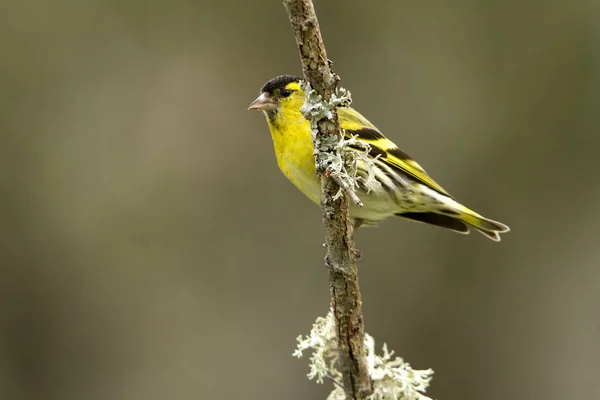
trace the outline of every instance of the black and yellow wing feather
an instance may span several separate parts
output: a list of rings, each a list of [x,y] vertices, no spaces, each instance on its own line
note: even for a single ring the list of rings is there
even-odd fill
[[[379,155],[379,160],[398,172],[404,174],[434,190],[444,195],[451,197],[443,188],[432,179],[420,165],[404,152],[397,147],[395,143],[385,137],[378,129],[359,113],[350,107],[343,107],[337,109],[340,126],[344,131],[346,138],[355,137],[367,143],[371,146],[371,152],[373,156]]]

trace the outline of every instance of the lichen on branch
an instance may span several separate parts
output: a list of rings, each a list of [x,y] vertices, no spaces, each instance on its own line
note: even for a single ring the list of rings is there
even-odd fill
[[[432,400],[424,394],[430,383],[433,370],[415,370],[401,358],[394,356],[394,351],[389,351],[385,342],[382,347],[382,354],[378,355],[375,350],[375,341],[373,337],[365,333],[365,344],[367,363],[370,376],[373,381],[373,392],[367,399],[372,400]],[[311,351],[309,379],[314,380],[318,383],[323,383],[325,378],[330,379],[335,382],[340,382],[342,375],[339,369],[339,352],[336,339],[335,321],[331,310],[325,318],[321,317],[317,318],[309,335],[304,337],[300,335],[297,339],[297,348],[293,355],[301,358],[305,350]],[[327,400],[346,400],[346,393],[338,384],[330,394]]]
[[[337,201],[344,193],[357,205],[361,207],[364,205],[356,193],[360,179],[357,175],[357,168],[356,163],[360,157],[367,165],[370,161],[367,156],[369,148],[367,146],[365,154],[356,154],[347,150],[347,145],[359,143],[356,139],[347,140],[334,134],[320,134],[318,122],[324,119],[333,121],[336,108],[349,106],[352,100],[350,92],[343,88],[336,88],[335,92],[331,94],[329,101],[325,101],[317,91],[312,89],[309,82],[302,81],[301,86],[306,95],[306,99],[301,111],[304,117],[311,122],[312,137],[314,148],[314,154],[317,172],[321,175],[325,174],[336,182],[341,187],[332,199]],[[374,179],[367,179],[366,183],[373,186],[378,182]],[[372,167],[369,176],[374,175]],[[373,188],[369,187],[368,192]]]
[[[364,330],[361,295],[359,290],[356,260],[354,249],[353,229],[349,220],[349,197],[355,204],[362,204],[354,190],[354,183],[340,178],[347,161],[343,150],[339,150],[339,144],[343,137],[338,121],[335,102],[345,95],[335,95],[335,90],[339,77],[332,73],[312,1],[308,0],[283,0],[293,30],[302,64],[304,79],[316,93],[307,90],[309,97],[319,95],[322,103],[312,110],[309,103],[307,111],[309,120],[313,129],[317,171],[321,176],[321,197],[322,219],[325,230],[326,258],[329,266],[331,305],[335,322],[335,335],[337,343],[338,369],[341,375],[340,383],[343,393],[353,399],[361,400],[372,394],[372,383],[368,372],[364,340]],[[337,171],[329,169],[328,160],[332,161],[331,157],[343,167]],[[339,196],[340,187],[347,196]]]

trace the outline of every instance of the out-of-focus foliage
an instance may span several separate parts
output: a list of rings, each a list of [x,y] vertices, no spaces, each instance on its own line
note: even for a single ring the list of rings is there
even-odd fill
[[[306,381],[306,362],[291,357],[297,335],[328,310],[328,276],[322,265],[320,211],[291,186],[277,170],[267,127],[261,115],[244,111],[265,81],[278,74],[301,72],[284,7],[277,1],[236,2],[101,0],[5,0],[0,7],[0,201],[0,398],[5,399],[290,399],[324,398],[330,389]],[[587,0],[430,2],[333,0],[315,2],[330,58],[354,98],[353,105],[424,166],[431,175],[461,201],[485,215],[506,222],[514,230],[497,245],[477,235],[466,237],[435,228],[398,220],[358,233],[357,242],[366,259],[359,266],[367,330],[419,369],[430,367],[437,371],[427,395],[437,399],[488,400],[598,398],[600,278],[598,154],[600,122],[600,2]]]

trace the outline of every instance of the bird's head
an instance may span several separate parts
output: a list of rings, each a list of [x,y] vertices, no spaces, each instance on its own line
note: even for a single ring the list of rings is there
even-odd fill
[[[265,112],[270,119],[274,119],[277,114],[281,112],[299,112],[305,101],[305,96],[300,86],[300,78],[290,75],[283,75],[274,78],[265,83],[261,89],[261,93],[258,98],[251,103],[247,110],[261,110]]]

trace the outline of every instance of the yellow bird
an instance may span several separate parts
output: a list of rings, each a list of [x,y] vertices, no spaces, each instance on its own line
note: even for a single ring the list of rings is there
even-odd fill
[[[357,162],[359,187],[357,194],[363,203],[363,207],[350,203],[350,217],[355,227],[374,225],[391,216],[395,216],[439,226],[464,234],[468,234],[470,225],[490,239],[500,242],[500,233],[509,232],[509,227],[501,223],[484,217],[459,203],[428,175],[422,167],[382,134],[378,129],[357,111],[349,107],[337,108],[340,126],[346,138],[354,138],[369,146],[370,170],[379,184],[373,189],[364,185],[369,173],[368,167],[361,160]],[[316,173],[310,124],[300,112],[305,100],[305,95],[300,85],[300,78],[289,75],[274,77],[262,87],[260,95],[247,109],[263,110],[269,126],[279,167],[285,176],[312,201],[319,204],[321,187]],[[351,145],[349,151],[365,152],[365,145]]]

